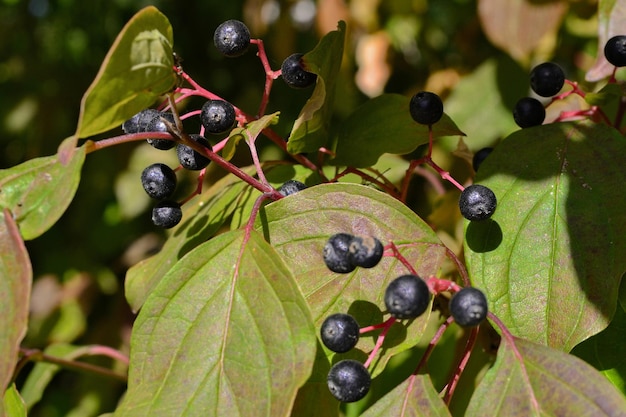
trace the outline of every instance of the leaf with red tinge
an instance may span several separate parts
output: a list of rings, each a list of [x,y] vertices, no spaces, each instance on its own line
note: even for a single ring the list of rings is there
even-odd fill
[[[484,32],[492,43],[507,52],[510,56],[519,61],[526,62],[531,53],[545,36],[551,33],[556,34],[559,29],[561,21],[567,10],[568,6],[567,1],[557,0],[544,0],[540,1],[528,0],[478,0],[478,13]]]
[[[598,51],[595,63],[588,71],[585,76],[586,81],[594,82],[599,81],[610,76],[614,68],[606,59],[604,55],[604,47],[607,41],[612,37],[618,35],[624,35],[624,27],[626,24],[626,2],[615,0],[600,0],[598,7]]]
[[[31,284],[32,286],[32,269],[28,253],[12,215],[8,209],[4,209],[3,213],[0,213],[0,359],[0,392],[4,392],[12,381],[13,374],[18,358],[19,347],[27,329]]]
[[[616,308],[619,284],[626,269],[626,194],[620,191],[626,181],[625,166],[626,144],[621,133],[605,124],[585,123],[560,123],[519,130],[502,141],[482,164],[476,178],[477,182],[492,189],[498,200],[496,212],[488,222],[466,222],[465,256],[472,283],[486,293],[491,310],[507,325],[516,336],[568,352],[577,344],[604,329],[610,321]]]
[[[57,155],[32,159],[12,168],[0,170],[0,208],[8,208],[18,223],[21,235],[26,240],[31,240],[39,236],[49,229],[63,214],[71,202],[73,198],[79,183],[81,170],[85,157],[85,147],[74,148],[75,137],[69,137],[61,144]]]
[[[244,230],[237,230],[217,236],[188,253],[159,283],[146,301],[135,323],[132,336],[128,390],[115,416],[188,416],[277,417],[289,415],[298,389],[310,375],[315,353],[315,335],[308,307],[290,272],[272,247],[257,233],[252,231],[246,243]]]
[[[177,76],[173,68],[173,30],[167,18],[155,6],[148,6],[135,14],[118,35],[104,60],[96,77],[83,97],[76,135],[79,138],[89,137],[116,127],[137,113],[153,104],[159,96],[172,90],[176,86]]]
[[[399,385],[378,401],[364,413],[360,416],[367,417],[450,417],[451,415],[447,407],[435,389],[430,379],[427,375],[419,375],[409,378]]]
[[[466,417],[484,417],[487,409],[489,415],[501,417],[560,416],[585,416],[596,417],[607,416],[616,417],[626,415],[626,399],[600,374],[585,362],[571,355],[543,346],[520,339],[514,338],[515,347],[504,337],[495,364],[486,374],[474,394],[465,414]]]
[[[339,312],[352,314],[361,327],[378,324],[388,318],[383,298],[387,285],[394,279],[409,272],[395,257],[385,256],[376,267],[370,269],[358,268],[349,274],[338,274],[330,271],[323,261],[323,248],[329,237],[337,233],[347,233],[374,236],[385,245],[393,241],[403,255],[414,267],[420,276],[427,278],[438,273],[446,257],[446,249],[431,228],[406,206],[388,195],[369,187],[353,184],[334,183],[314,186],[267,205],[256,224],[290,268],[309,304],[317,329],[328,315]],[[392,326],[383,345],[383,354],[374,360],[369,370],[374,376],[380,373],[391,356],[415,346],[421,337],[430,314],[429,310],[417,319],[396,323]],[[363,356],[371,351],[376,341],[379,331],[362,335],[355,349]]]

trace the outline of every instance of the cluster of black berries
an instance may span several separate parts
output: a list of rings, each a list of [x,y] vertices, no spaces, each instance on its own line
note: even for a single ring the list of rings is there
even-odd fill
[[[156,163],[147,167],[140,176],[144,189],[149,196],[159,201],[153,209],[152,214],[152,220],[155,225],[165,228],[172,228],[182,220],[182,210],[180,204],[175,201],[171,200],[177,185],[177,178],[174,170],[162,163]],[[200,119],[205,131],[212,134],[223,134],[234,127],[236,114],[233,106],[228,102],[221,100],[208,100],[202,107]],[[126,134],[145,132],[171,133],[174,128],[174,115],[169,112],[164,112],[153,109],[147,109],[142,111],[123,123],[122,128]],[[153,138],[146,141],[158,150],[168,150],[175,147],[179,162],[181,167],[188,170],[197,171],[206,168],[211,161],[207,156],[182,143],[178,143],[174,140]],[[192,134],[187,137],[206,149],[211,150],[210,142],[203,136],[198,134]]]
[[[545,62],[533,68],[530,74],[530,85],[532,90],[538,95],[542,97],[552,97],[559,93],[565,82],[565,75],[561,67],[554,63],[550,62]],[[518,101],[514,109],[513,116],[515,121],[520,127],[524,128],[541,125],[545,121],[546,111],[544,105],[538,99],[531,97],[525,97]]]
[[[247,50],[250,44],[251,40],[249,29],[243,22],[236,20],[228,20],[218,26],[214,34],[214,43],[217,49],[224,55],[228,57],[237,57],[243,55]],[[287,85],[293,88],[299,89],[308,87],[314,84],[317,78],[316,74],[309,72],[304,69],[302,60],[303,54],[299,53],[294,53],[285,59],[281,66],[281,74],[283,79]]]
[[[379,240],[370,236],[362,237],[344,233],[339,233],[330,237],[324,247],[323,256],[325,263],[331,271],[339,273],[349,273],[357,267],[374,267],[382,259],[383,247]],[[425,313],[430,303],[432,295],[426,282],[417,275],[407,274],[399,277],[390,282],[385,291],[384,300],[387,312],[397,320],[414,319]],[[352,359],[343,359],[332,365],[327,377],[327,385],[333,396],[343,402],[354,402],[360,400],[368,393],[371,383],[371,375],[363,363]],[[360,332],[359,324],[353,316],[343,313],[336,313],[327,317],[321,325],[320,336],[323,344],[333,352],[344,353],[354,348],[359,340]],[[486,296],[479,290],[472,287],[466,287],[455,293],[450,302],[450,312],[457,323],[465,328],[479,325],[486,318],[488,311]]]

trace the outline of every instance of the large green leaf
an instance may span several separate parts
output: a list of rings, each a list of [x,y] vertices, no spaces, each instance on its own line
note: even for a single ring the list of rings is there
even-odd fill
[[[430,227],[403,204],[384,193],[363,185],[334,183],[315,186],[288,197],[267,205],[258,222],[258,226],[292,271],[309,304],[315,324],[319,327],[327,315],[339,312],[348,312],[354,316],[362,327],[381,323],[385,318],[383,296],[388,283],[400,275],[409,273],[405,267],[393,257],[384,257],[376,267],[371,269],[357,268],[354,272],[347,274],[333,273],[325,266],[322,255],[324,245],[331,235],[341,232],[375,236],[385,244],[393,240],[404,256],[424,278],[437,274],[445,257],[445,248]],[[380,373],[391,356],[414,346],[420,339],[430,314],[425,315],[407,323],[395,323],[387,336],[382,355],[373,362],[370,370],[373,375]],[[379,331],[363,335],[352,354],[362,358],[372,350]],[[333,356],[332,352],[326,352],[329,359]]]
[[[448,417],[451,415],[446,406],[435,389],[430,379],[427,375],[416,375],[414,379],[410,378],[396,387],[365,412],[361,417],[387,417],[391,416],[398,417]]]
[[[183,256],[194,248],[214,235],[224,223],[241,204],[241,198],[245,196],[245,191],[249,186],[234,175],[227,175],[184,206],[183,220],[171,233],[160,252],[138,263],[127,271],[125,283],[125,295],[133,311],[138,311],[152,290],[162,278]],[[250,168],[243,170],[250,173],[254,170]]]
[[[188,254],[162,279],[146,301],[135,323],[132,336],[128,391],[115,416],[261,416],[276,417],[289,415],[297,390],[309,376],[315,353],[315,335],[307,305],[290,272],[277,254],[258,233],[252,231],[246,243],[243,229],[223,234],[199,246]]]
[[[172,89],[176,84],[177,76],[173,68],[173,30],[167,18],[153,6],[149,6],[136,13],[119,34],[107,54],[96,77],[82,99],[80,117],[76,133],[79,138],[89,137],[116,127],[136,113],[152,105],[158,97]]]
[[[410,98],[402,95],[392,94],[385,94],[370,100],[356,110],[342,123],[338,135],[335,151],[336,157],[330,160],[330,164],[360,167],[368,167],[375,165],[382,153],[405,154],[416,149],[419,145],[428,143],[429,139],[428,127],[415,122],[410,115],[409,110]],[[444,115],[440,121],[433,125],[433,137],[464,135],[448,116]]]
[[[571,355],[553,349],[516,338],[515,343],[519,358],[510,342],[504,339],[499,349],[496,363],[486,374],[474,394],[465,414],[468,417],[484,417],[487,409],[489,415],[503,417],[594,416],[626,416],[626,399],[600,374],[585,362]]]
[[[25,240],[34,239],[46,231],[59,219],[71,202],[77,189],[80,178],[80,173],[85,157],[85,147],[74,149],[75,137],[70,137],[63,142],[57,155],[32,159],[12,168],[0,170],[0,208],[9,209],[19,226],[21,234]]]
[[[320,147],[327,146],[329,138],[328,129],[332,113],[336,82],[341,65],[346,27],[345,22],[339,21],[338,30],[326,34],[312,51],[304,55],[303,60],[306,70],[318,75],[316,85],[312,95],[301,111],[299,116],[294,123],[287,145],[287,150],[293,154],[312,152],[317,152]]]
[[[0,213],[0,358],[0,392],[4,392],[12,381],[14,369],[17,362],[20,344],[26,332],[28,319],[30,292],[32,281],[32,269],[27,250],[21,237],[16,223],[8,209],[4,209],[3,213]]]
[[[492,311],[502,319],[515,335],[565,351],[606,327],[614,314],[620,280],[626,269],[626,195],[621,191],[625,182],[626,142],[619,132],[608,126],[589,123],[559,123],[519,131],[506,138],[483,163],[476,180],[492,189],[498,198],[498,207],[491,221],[467,224],[465,245],[467,262],[473,284],[486,292]]]

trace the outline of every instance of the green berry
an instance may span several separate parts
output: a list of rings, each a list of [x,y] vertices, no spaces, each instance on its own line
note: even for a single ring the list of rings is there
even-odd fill
[[[411,319],[421,316],[429,306],[431,295],[428,287],[424,280],[415,275],[403,275],[390,282],[385,291],[384,300],[387,310],[392,316],[398,319]]]

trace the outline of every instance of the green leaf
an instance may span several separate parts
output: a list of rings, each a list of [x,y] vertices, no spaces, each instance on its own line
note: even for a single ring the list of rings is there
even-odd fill
[[[604,86],[598,92],[594,93],[587,93],[585,96],[585,101],[591,105],[601,106],[603,107],[616,102],[624,95],[625,91],[623,84],[612,83]]]
[[[257,233],[252,230],[246,243],[246,231],[240,230],[222,234],[192,250],[164,277],[148,298],[135,323],[132,336],[128,391],[115,416],[261,416],[276,417],[289,415],[297,390],[309,376],[315,353],[315,336],[308,308],[290,272],[270,245]]]
[[[466,417],[484,416],[487,409],[489,414],[500,417],[516,416],[577,416],[581,415],[598,417],[603,416],[624,416],[626,412],[626,399],[601,375],[585,362],[571,355],[520,339],[515,338],[515,348],[505,338],[499,349],[497,360],[493,367],[488,371],[475,392],[465,414]]]
[[[475,181],[491,188],[498,198],[498,207],[491,221],[466,223],[465,255],[473,285],[485,290],[492,311],[518,336],[569,352],[576,344],[599,332],[607,326],[615,311],[620,280],[626,268],[626,210],[626,194],[620,192],[626,179],[623,167],[626,143],[618,131],[605,125],[589,123],[559,123],[518,131],[502,141],[482,165]]]
[[[15,366],[18,360],[18,355],[20,344],[27,331],[30,296],[32,281],[32,269],[27,250],[21,237],[16,222],[7,208],[0,215],[0,358],[0,392],[4,392],[11,383]]]
[[[386,417],[390,416],[407,417],[411,416],[420,417],[447,417],[451,416],[446,405],[439,396],[432,383],[429,376],[425,375],[418,375],[409,378],[404,382],[396,387],[360,416],[365,417]]]
[[[626,357],[624,354],[624,346],[626,346],[626,312],[621,308],[617,308],[615,315],[609,326],[605,330],[583,342],[573,349],[572,354],[576,355],[599,370],[610,382],[626,396]]]
[[[336,157],[328,161],[334,165],[341,165],[359,167],[369,167],[377,163],[378,159],[383,153],[406,154],[416,149],[419,145],[429,143],[428,127],[415,122],[410,115],[409,110],[410,97],[394,94],[385,94],[370,100],[353,112],[341,125],[338,135],[335,151]],[[441,120],[433,126],[433,137],[464,135],[445,113]]]
[[[173,30],[168,20],[159,10],[151,5],[136,13],[119,34],[107,54],[96,77],[83,97],[76,135],[79,138],[89,137],[116,127],[133,115],[153,104],[159,96],[171,90],[176,85],[177,76],[173,68]]]
[[[160,252],[138,263],[127,271],[125,283],[125,293],[127,300],[134,312],[138,311],[152,290],[169,270],[187,253],[199,244],[213,236],[223,224],[241,204],[241,198],[245,196],[245,191],[249,186],[234,175],[230,174],[221,179],[208,189],[184,206],[183,215],[183,220],[171,233]],[[247,168],[245,172],[252,173],[254,168]]]
[[[27,409],[29,410],[41,400],[44,391],[54,377],[61,369],[60,365],[44,362],[37,362],[34,367],[29,373],[27,378],[21,390],[21,394]],[[63,359],[70,360],[76,359],[84,353],[86,347],[80,346],[74,346],[62,343],[55,343],[46,347],[44,353],[51,356]]]
[[[76,149],[73,145],[75,141],[75,137],[70,137],[63,142],[57,155],[32,159],[12,168],[0,170],[0,207],[9,209],[19,226],[21,234],[25,240],[30,240],[39,236],[55,224],[68,207],[74,196],[80,179],[80,171],[85,158],[85,151],[84,147]]]
[[[328,129],[332,113],[335,90],[335,86],[342,60],[346,27],[345,22],[339,21],[338,30],[330,32],[324,36],[313,50],[303,56],[303,60],[306,70],[318,75],[316,85],[312,95],[301,111],[299,116],[294,123],[287,145],[287,151],[293,154],[312,152],[317,152],[319,148],[327,145],[329,137]]]
[[[13,417],[27,417],[27,411],[24,402],[20,396],[20,394],[17,390],[15,384],[11,384],[8,388],[4,393],[3,404],[3,409],[4,410],[0,409],[0,416]]]
[[[235,128],[230,132],[228,140],[223,149],[221,155],[224,159],[229,160],[234,156],[237,144],[242,140],[248,139],[249,141],[253,142],[264,129],[273,124],[278,123],[278,116],[280,112],[275,112],[275,113],[261,117],[260,119],[251,122],[242,128]]]
[[[385,306],[383,299],[385,289],[390,281],[401,275],[409,273],[405,267],[393,257],[385,256],[375,268],[369,269],[357,268],[354,272],[347,274],[332,273],[325,265],[322,255],[324,245],[331,235],[341,232],[374,236],[386,245],[392,240],[404,256],[424,278],[437,274],[445,258],[446,250],[431,228],[402,203],[384,193],[362,185],[336,183],[320,185],[308,188],[288,197],[269,204],[259,216],[257,228],[262,229],[267,239],[278,252],[291,270],[309,304],[317,328],[328,315],[339,312],[348,312],[354,316],[361,327],[382,323]],[[417,319],[393,325],[386,338],[382,355],[374,361],[370,369],[374,376],[381,372],[391,356],[414,346],[420,340],[430,314],[425,314]],[[362,358],[373,349],[379,331],[362,335],[353,354]],[[326,352],[329,359],[333,356],[332,352]]]

